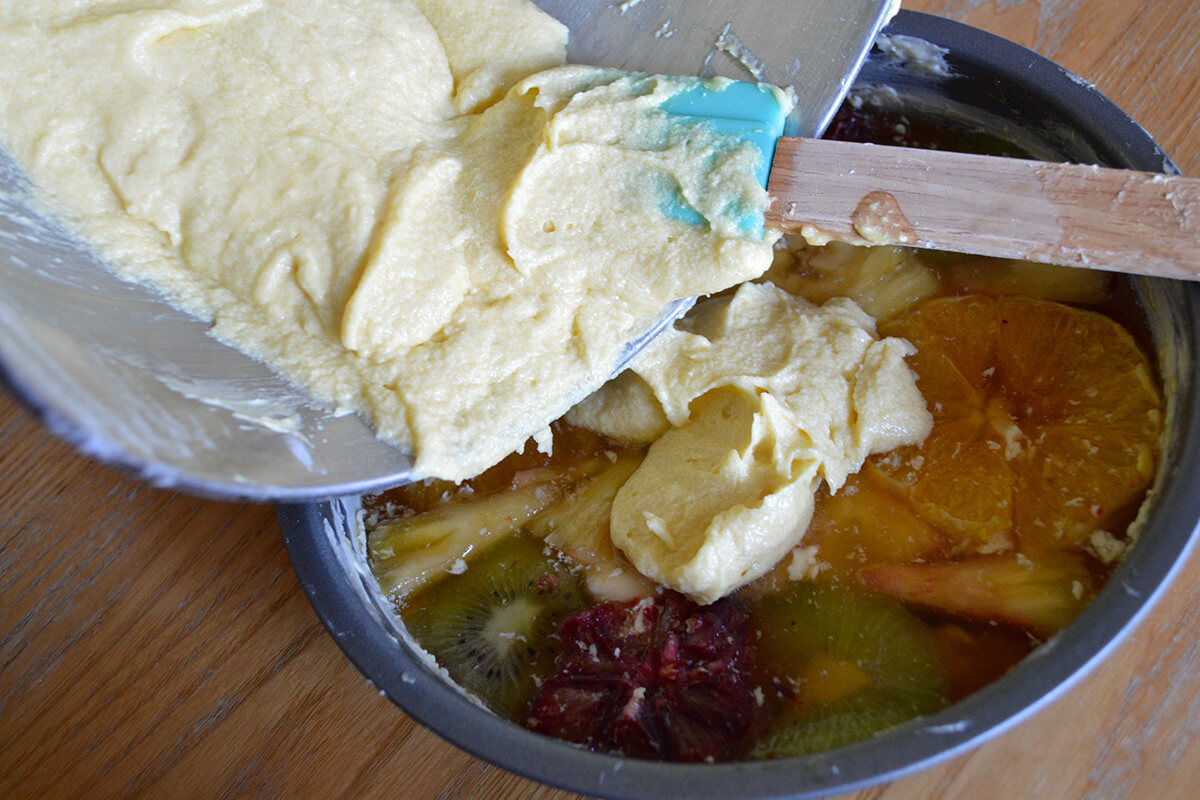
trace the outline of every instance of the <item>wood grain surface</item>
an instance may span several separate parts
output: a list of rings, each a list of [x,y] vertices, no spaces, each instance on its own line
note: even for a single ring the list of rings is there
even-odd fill
[[[892,244],[1037,262],[1104,269],[1121,273],[1191,280],[1200,279],[1200,179],[1077,164],[1051,164],[1031,160],[816,139],[780,138],[770,172],[768,227],[787,232],[820,231],[820,235],[859,245]]]
[[[467,756],[414,724],[364,682],[325,633],[299,589],[281,544],[272,508],[205,501],[150,488],[83,458],[42,429],[10,396],[0,394],[0,798],[330,798],[567,800],[574,796],[514,777]],[[847,796],[856,800],[911,800],[925,798],[1186,798],[1200,794],[1200,564],[1198,554],[1135,634],[1086,680],[1043,713],[966,755],[893,783]],[[1200,0],[910,0],[905,7],[951,16],[1023,43],[1089,80],[1141,122],[1189,176],[1200,172]]]

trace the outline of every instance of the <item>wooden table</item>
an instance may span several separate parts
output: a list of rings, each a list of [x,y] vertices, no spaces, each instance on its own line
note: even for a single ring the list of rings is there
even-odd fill
[[[326,634],[299,589],[280,541],[272,508],[206,501],[150,488],[85,459],[47,433],[9,396],[0,398],[0,798],[401,798],[405,800],[573,797],[504,773],[464,754],[417,726],[364,682]],[[1200,794],[1200,560],[1198,553],[1135,635],[1078,687],[1039,716],[967,755],[901,781],[856,794],[855,798],[1181,798]],[[1142,123],[1188,175],[1200,174],[1200,0],[910,0],[905,6],[953,17],[1024,43],[1092,82]]]

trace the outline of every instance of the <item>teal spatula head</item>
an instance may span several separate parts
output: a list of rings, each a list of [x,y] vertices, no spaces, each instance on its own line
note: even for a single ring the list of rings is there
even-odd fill
[[[700,81],[667,99],[658,107],[673,117],[676,124],[702,126],[732,146],[748,145],[757,152],[757,176],[761,185],[766,188],[777,141],[783,133],[786,120],[793,105],[792,100],[775,87],[762,84],[722,80]],[[723,214],[734,219],[739,232],[748,238],[761,239],[764,234],[763,207],[723,208]],[[706,219],[675,194],[663,204],[661,210],[669,217],[694,224],[703,224]]]

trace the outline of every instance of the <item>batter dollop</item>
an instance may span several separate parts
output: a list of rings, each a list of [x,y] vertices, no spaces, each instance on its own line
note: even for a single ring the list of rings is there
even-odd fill
[[[905,359],[916,351],[905,339],[877,337],[874,321],[852,299],[836,298],[819,307],[772,284],[746,283],[733,294],[703,301],[682,321],[651,343],[621,376],[573,408],[567,420],[618,439],[650,445],[644,460],[615,496],[611,517],[611,538],[643,575],[708,604],[765,573],[800,542],[812,517],[816,492],[823,482],[835,494],[870,455],[925,440],[933,421]]]

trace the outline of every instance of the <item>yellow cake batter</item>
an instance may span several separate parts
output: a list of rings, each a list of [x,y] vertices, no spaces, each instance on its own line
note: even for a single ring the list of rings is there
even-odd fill
[[[752,174],[757,152],[710,131],[673,122],[657,105],[695,81],[643,78],[587,67],[563,67],[566,30],[523,0],[0,0],[0,143],[26,171],[42,198],[125,276],[154,283],[185,309],[214,322],[214,335],[265,361],[325,402],[363,414],[383,438],[415,453],[415,474],[455,479],[471,477],[513,451],[605,381],[620,351],[671,299],[719,290],[762,273],[770,263],[771,240],[741,233],[724,209],[762,208],[766,196]],[[681,198],[708,223],[691,226],[659,211],[672,198]]]
[[[745,215],[765,209],[766,193],[757,181],[758,151],[706,126],[680,122],[659,107],[697,79],[649,77],[563,63],[567,31],[523,0],[0,0],[0,143],[27,171],[42,201],[63,217],[124,276],[153,283],[181,307],[212,321],[215,335],[266,362],[326,402],[363,414],[383,438],[415,453],[414,474],[458,480],[476,475],[535,437],[548,445],[548,424],[605,383],[623,347],[675,298],[713,293],[758,276],[770,265],[774,235],[744,230]],[[767,286],[746,285],[732,297],[710,302],[640,356],[633,369],[576,409],[574,420],[612,435],[655,443],[613,504],[612,539],[645,575],[704,601],[715,599],[766,570],[799,541],[821,479],[835,489],[870,453],[921,440],[929,417],[904,361],[908,344],[874,338],[872,321],[849,301],[817,309]]]
[[[800,542],[809,523],[822,480],[835,493],[870,455],[924,440],[933,422],[904,358],[915,351],[901,338],[876,338],[873,320],[852,301],[840,297],[819,307],[770,284],[744,284],[735,294],[702,302],[677,328],[664,333],[636,358],[628,371],[572,410],[568,418],[575,423],[629,442],[652,442],[644,460],[615,497],[610,524],[613,541],[643,574],[702,602],[712,602],[766,572]]]

